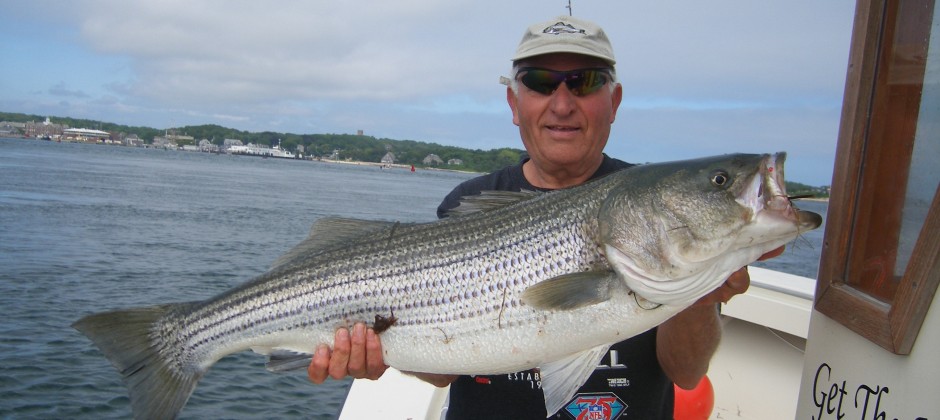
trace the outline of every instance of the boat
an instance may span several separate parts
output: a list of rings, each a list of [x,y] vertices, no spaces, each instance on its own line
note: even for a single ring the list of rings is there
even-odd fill
[[[751,289],[722,306],[723,338],[706,374],[712,385],[710,419],[934,419],[940,415],[940,366],[936,356],[940,347],[940,306],[933,304],[940,280],[940,175],[935,168],[940,158],[937,128],[940,111],[940,21],[933,0],[898,2],[863,0],[857,1],[831,194],[819,270],[815,279],[750,267]],[[339,418],[440,419],[447,408],[447,391],[390,369],[377,381],[354,380]]]
[[[227,153],[241,155],[268,157],[292,159],[296,158],[296,155],[281,148],[279,141],[278,145],[271,147],[261,145],[257,145],[250,143],[246,145],[232,145],[227,149]]]

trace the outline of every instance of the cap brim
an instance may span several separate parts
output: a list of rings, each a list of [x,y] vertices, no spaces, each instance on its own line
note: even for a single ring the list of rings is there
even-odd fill
[[[548,54],[565,53],[584,55],[596,58],[603,60],[612,66],[616,64],[616,62],[613,58],[601,53],[588,49],[572,45],[560,45],[556,44],[554,45],[533,48],[518,54],[511,59],[513,62],[529,58]]]

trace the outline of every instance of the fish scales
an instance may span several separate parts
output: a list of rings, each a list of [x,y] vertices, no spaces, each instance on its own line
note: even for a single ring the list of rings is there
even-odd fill
[[[371,322],[375,315],[395,315],[395,327],[428,326],[436,336],[444,323],[499,314],[497,328],[523,324],[535,317],[519,301],[522,290],[533,283],[567,272],[588,270],[604,264],[598,249],[583,247],[597,231],[585,215],[598,206],[561,208],[556,202],[534,199],[523,214],[496,211],[486,217],[476,216],[476,223],[447,223],[408,225],[395,225],[354,246],[323,253],[301,267],[294,267],[288,275],[275,271],[246,286],[177,316],[179,320],[168,324],[192,325],[181,339],[191,353],[183,359],[213,363],[216,354],[233,352],[224,342],[240,351],[253,343],[251,337],[267,337],[267,341],[276,341],[278,332],[318,327],[318,336],[331,335],[335,328],[357,322]],[[416,244],[415,238],[436,237],[432,245]],[[468,333],[493,328],[485,322],[476,324]],[[325,263],[334,261],[346,262],[327,268]],[[440,296],[440,290],[450,291],[449,296]],[[580,191],[583,196],[597,195]],[[531,220],[523,226],[519,220]]]
[[[547,413],[554,413],[575,393],[611,345],[660,324],[721,284],[734,271],[821,223],[821,216],[797,210],[787,198],[783,178],[784,155],[731,155],[634,167],[584,185],[550,193],[489,193],[468,200],[456,211],[462,215],[431,223],[407,224],[330,218],[317,221],[307,239],[279,259],[270,271],[245,284],[203,301],[129,309],[88,315],[73,325],[94,341],[125,378],[135,418],[175,418],[204,374],[218,358],[247,348],[270,356],[268,368],[277,371],[305,367],[318,343],[332,344],[334,330],[374,320],[381,335],[384,362],[403,371],[452,374],[499,374],[539,367]]]

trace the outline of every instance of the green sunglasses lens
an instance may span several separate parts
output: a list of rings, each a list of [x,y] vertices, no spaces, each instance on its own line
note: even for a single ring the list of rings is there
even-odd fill
[[[529,89],[544,95],[551,95],[563,81],[569,90],[576,96],[583,96],[595,92],[609,81],[609,76],[607,70],[601,69],[584,69],[568,71],[557,71],[535,68],[525,68],[520,71],[521,75],[520,80]]]

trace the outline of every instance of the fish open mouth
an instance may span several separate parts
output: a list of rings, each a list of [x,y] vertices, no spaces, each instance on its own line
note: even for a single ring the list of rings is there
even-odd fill
[[[786,152],[779,152],[772,155],[765,155],[761,162],[759,171],[752,179],[743,197],[739,198],[740,202],[753,210],[755,215],[761,212],[768,212],[783,218],[792,220],[799,225],[801,231],[814,229],[820,226],[822,222],[821,216],[812,212],[803,211],[794,206],[791,199],[787,193],[784,178],[784,165],[786,158]]]

